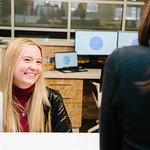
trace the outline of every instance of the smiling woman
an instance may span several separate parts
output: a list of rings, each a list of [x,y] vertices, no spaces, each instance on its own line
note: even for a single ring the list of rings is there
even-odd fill
[[[68,132],[72,131],[71,123],[66,110],[63,102],[62,97],[59,92],[49,88],[46,89],[42,71],[43,67],[43,63],[42,59],[43,55],[41,46],[28,39],[17,39],[8,45],[2,66],[1,75],[1,82],[0,80],[1,85],[0,89],[3,93],[3,131],[8,132]]]
[[[42,58],[40,49],[37,46],[33,45],[29,45],[25,50],[21,58],[17,64],[14,71],[13,79],[13,83],[14,85],[19,87],[20,88],[27,88],[34,84],[40,75],[42,71]]]

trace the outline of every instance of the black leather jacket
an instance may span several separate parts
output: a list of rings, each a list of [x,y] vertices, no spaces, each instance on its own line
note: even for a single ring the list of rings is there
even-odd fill
[[[61,94],[57,91],[49,88],[47,88],[48,92],[48,98],[50,102],[51,106],[51,118],[52,132],[72,132],[72,125],[67,113],[66,108],[65,108]],[[48,106],[44,106],[45,120],[45,126],[47,121],[48,115],[48,111],[49,113],[50,109]]]

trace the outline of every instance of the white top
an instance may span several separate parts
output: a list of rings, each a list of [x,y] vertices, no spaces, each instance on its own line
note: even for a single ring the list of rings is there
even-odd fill
[[[4,131],[3,130],[3,94],[4,93],[0,92],[0,132]]]
[[[25,150],[29,149],[40,150],[44,150],[48,149],[53,150],[94,150],[99,150],[99,133],[7,133],[9,132],[6,133],[2,132],[4,133],[0,133],[0,145],[1,149],[10,150]]]

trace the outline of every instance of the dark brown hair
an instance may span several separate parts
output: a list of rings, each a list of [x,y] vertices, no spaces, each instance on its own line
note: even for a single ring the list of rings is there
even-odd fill
[[[142,14],[141,21],[139,29],[139,44],[145,46],[150,46],[150,0],[145,0],[145,5],[144,5]]]
[[[145,0],[145,4],[143,8],[143,11],[141,19],[141,23],[139,29],[139,44],[145,46],[150,47],[150,0]],[[138,86],[142,93],[143,92],[149,92],[150,90],[150,80],[146,80],[148,81],[143,81],[137,82],[134,84],[138,85]],[[147,74],[150,74],[150,70],[148,70]]]

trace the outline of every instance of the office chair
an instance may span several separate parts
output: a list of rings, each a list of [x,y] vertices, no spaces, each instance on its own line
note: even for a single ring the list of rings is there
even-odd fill
[[[97,93],[95,96],[95,94],[92,90],[92,94],[94,98],[97,108],[100,108],[101,104],[102,94],[102,92],[100,92],[100,83],[92,82],[91,80],[91,82],[96,88]],[[96,125],[88,130],[88,133],[90,133],[94,131],[99,129],[99,120],[96,120],[97,125]]]

